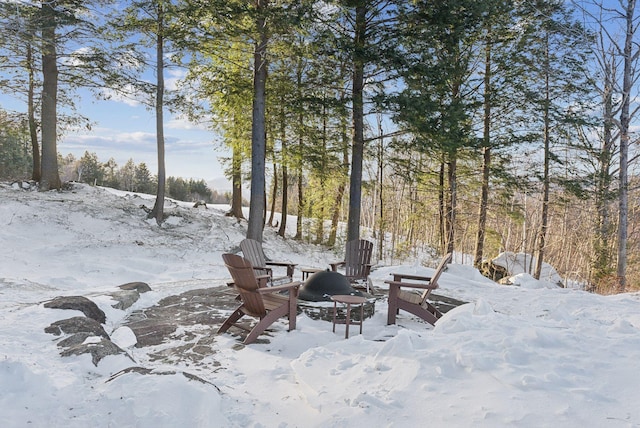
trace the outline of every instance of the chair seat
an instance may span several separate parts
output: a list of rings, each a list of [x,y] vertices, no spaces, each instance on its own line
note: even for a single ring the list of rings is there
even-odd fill
[[[265,309],[268,311],[273,310],[287,303],[290,297],[276,294],[263,294],[262,297]]]
[[[441,260],[432,277],[425,277],[412,274],[407,274],[399,273],[393,274],[393,280],[385,281],[389,286],[388,309],[388,317],[387,324],[395,324],[396,320],[396,316],[401,309],[419,317],[433,325],[442,317],[442,313],[433,305],[427,301],[429,294],[438,287],[438,279],[452,258],[452,254],[448,253]],[[422,289],[422,293],[415,292]]]
[[[422,294],[414,291],[410,291],[400,290],[398,296],[399,299],[406,301],[413,304],[420,305],[422,302]]]

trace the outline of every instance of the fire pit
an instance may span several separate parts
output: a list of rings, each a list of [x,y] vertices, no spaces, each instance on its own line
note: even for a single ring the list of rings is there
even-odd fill
[[[353,288],[346,277],[338,272],[330,271],[321,271],[313,274],[309,278],[299,289],[298,300],[298,308],[311,318],[316,320],[320,319],[331,322],[333,318],[333,310],[334,304],[330,297],[334,295],[351,295],[364,297],[368,299],[364,306],[364,319],[372,317],[375,311],[375,299],[371,296],[365,295],[361,292]],[[353,315],[354,321],[361,321],[359,311]],[[341,312],[340,316],[345,316]]]
[[[346,277],[338,272],[330,271],[321,271],[313,274],[309,278],[305,283],[300,286],[298,297],[301,300],[316,302],[324,301],[331,302],[331,295],[347,295],[364,296],[361,292],[353,288]]]

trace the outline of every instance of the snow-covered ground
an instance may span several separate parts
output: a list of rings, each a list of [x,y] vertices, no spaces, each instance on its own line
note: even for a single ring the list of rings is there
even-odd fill
[[[222,285],[229,277],[220,257],[223,252],[236,251],[247,228],[214,207],[194,209],[188,204],[169,204],[165,212],[172,214],[162,228],[147,219],[141,205],[153,206],[153,200],[107,189],[76,185],[73,192],[33,192],[5,185],[0,190],[0,427],[383,427],[453,426],[458,427],[640,427],[640,293],[604,296],[556,287],[521,274],[515,286],[496,285],[469,266],[453,263],[442,276],[438,293],[470,303],[451,310],[433,327],[401,311],[397,325],[386,326],[386,303],[377,303],[375,316],[365,321],[363,335],[354,334],[346,341],[342,330],[331,332],[331,324],[299,315],[297,330],[287,333],[285,322],[275,324],[269,342],[242,347],[232,334],[215,337],[215,353],[198,365],[154,363],[121,323],[131,311],[153,305],[162,298],[191,289]],[[105,330],[135,361],[124,355],[106,357],[95,367],[89,355],[61,357],[56,337],[43,331],[52,322],[80,313],[44,308],[44,302],[60,295],[82,295],[94,300],[107,315]],[[281,239],[267,228],[264,249],[273,260],[288,260],[303,266],[324,268],[337,256],[320,247]],[[153,288],[127,310],[114,309],[110,294],[118,285],[143,280]],[[373,283],[381,288],[391,272],[432,273],[436,260],[418,260],[395,266],[379,266],[372,274]],[[176,375],[114,374],[136,365],[166,372],[174,370]],[[183,371],[195,374],[209,383],[202,383],[181,375]]]

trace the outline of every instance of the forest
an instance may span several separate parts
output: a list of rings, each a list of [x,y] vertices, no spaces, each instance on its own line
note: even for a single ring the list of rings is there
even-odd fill
[[[25,112],[0,108],[0,180],[33,180],[41,191],[61,189],[65,181],[76,180],[155,194],[156,202],[149,215],[162,225],[164,200],[185,184],[201,191],[184,191],[183,198],[205,199],[203,184],[165,176],[164,113],[176,112],[220,135],[229,153],[225,172],[233,184],[229,214],[243,219],[242,202],[249,197],[248,237],[261,240],[264,227],[276,227],[280,236],[333,247],[363,236],[375,239],[377,260],[402,259],[418,249],[469,254],[475,267],[488,274],[487,261],[506,251],[530,254],[530,274],[539,279],[543,261],[553,265],[564,278],[601,294],[638,290],[640,282],[637,158],[638,22],[634,0],[481,0],[329,0],[149,0],[112,2],[107,0],[0,1],[0,91],[25,101]],[[158,170],[151,173],[144,164],[119,166],[88,153],[81,160],[65,158],[56,145],[69,134],[92,126],[76,105],[77,90],[91,90],[97,100],[127,96],[145,104],[155,115]],[[165,73],[179,67],[184,75],[174,87],[165,83]],[[285,236],[287,214],[297,217],[296,236]],[[273,213],[282,212],[282,222],[275,223]]]

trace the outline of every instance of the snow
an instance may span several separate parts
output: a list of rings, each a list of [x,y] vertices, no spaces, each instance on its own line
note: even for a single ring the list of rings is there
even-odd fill
[[[574,289],[562,289],[520,272],[511,286],[499,285],[483,277],[472,267],[454,262],[441,277],[439,294],[469,302],[446,313],[433,327],[401,311],[397,325],[386,326],[386,302],[377,302],[375,315],[365,321],[363,335],[354,330],[347,341],[341,328],[332,333],[330,323],[300,315],[296,331],[286,332],[286,322],[277,323],[268,342],[243,346],[231,333],[214,337],[215,353],[201,365],[155,363],[137,343],[134,333],[121,323],[132,310],[153,305],[164,297],[199,288],[223,285],[229,277],[219,255],[236,250],[246,231],[246,224],[224,216],[223,207],[196,208],[172,201],[165,207],[171,219],[161,227],[146,219],[141,205],[153,206],[151,197],[76,184],[72,192],[34,192],[0,184],[0,412],[3,427],[339,427],[425,426],[488,427],[640,427],[639,387],[640,383],[640,293],[602,296]],[[44,302],[60,295],[83,295],[94,301],[107,315],[105,331],[128,355],[108,356],[94,366],[89,355],[61,357],[56,337],[43,331],[50,323],[83,313],[44,308]],[[323,268],[337,256],[321,247],[280,239],[267,227],[264,246],[270,258]],[[379,266],[371,273],[374,285],[382,288],[392,272],[431,274],[437,261],[424,259],[394,266]],[[152,287],[128,310],[114,309],[111,294],[118,285],[134,281],[144,281]],[[126,370],[136,366],[154,370],[150,375]],[[193,373],[207,382],[196,381],[183,373]]]

